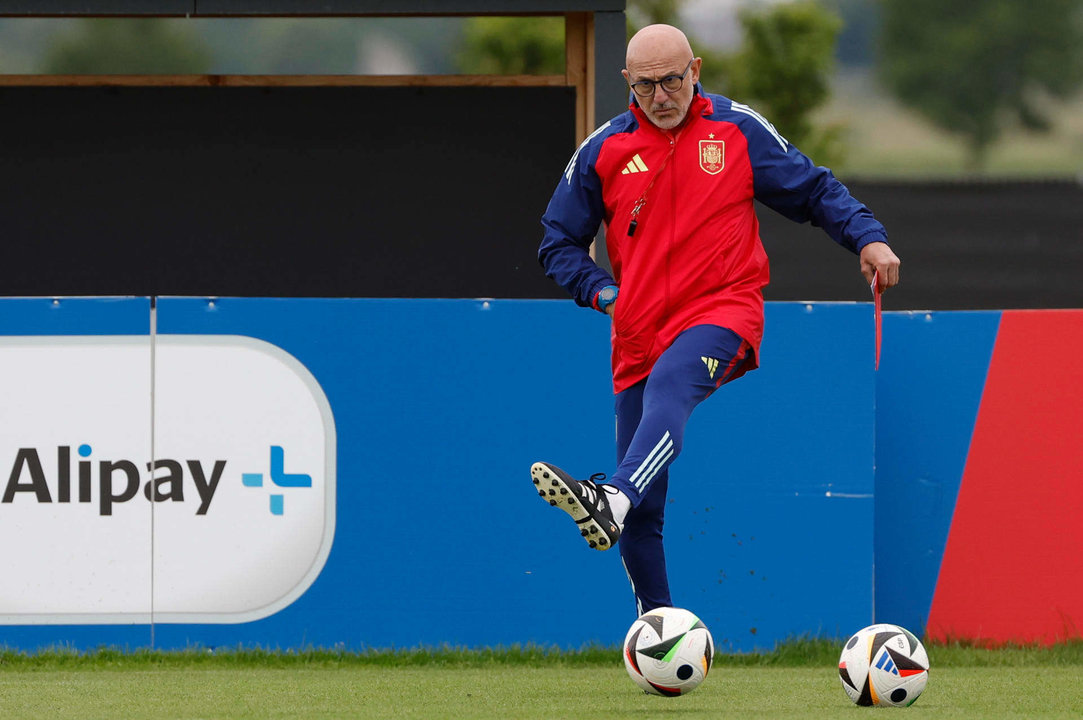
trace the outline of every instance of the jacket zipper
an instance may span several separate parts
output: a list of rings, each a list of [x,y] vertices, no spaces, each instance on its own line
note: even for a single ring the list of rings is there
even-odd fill
[[[664,303],[664,312],[660,320],[658,331],[664,326],[670,316],[671,300],[671,285],[670,281],[671,269],[671,260],[675,238],[675,225],[679,216],[676,210],[677,192],[676,185],[678,176],[674,173],[674,179],[670,186],[671,191],[670,206],[673,218],[669,224],[669,241],[666,248],[665,256]],[[676,149],[676,142],[680,134],[678,130],[678,134],[669,136],[670,150],[669,157],[674,157]]]
[[[675,146],[673,136],[669,137],[670,147],[670,151],[664,159],[662,163],[658,168],[641,194],[634,204],[630,214],[630,220],[627,232],[627,237],[633,237],[638,226],[638,217],[647,200],[648,195],[658,177],[662,174],[675,152]]]

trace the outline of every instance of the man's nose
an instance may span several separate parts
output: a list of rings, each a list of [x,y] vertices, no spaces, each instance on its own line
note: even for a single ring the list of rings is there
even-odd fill
[[[654,103],[660,105],[666,103],[670,95],[665,91],[660,83],[655,85],[653,99]]]

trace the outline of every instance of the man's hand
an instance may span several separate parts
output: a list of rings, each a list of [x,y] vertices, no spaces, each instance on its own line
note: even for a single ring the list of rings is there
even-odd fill
[[[605,311],[611,318],[614,316],[614,311],[615,305],[617,301],[615,301],[610,303],[610,304],[606,306]]]
[[[879,291],[898,285],[901,261],[886,243],[877,241],[870,243],[861,249],[860,256],[860,267],[867,283],[871,285],[875,274],[878,273]]]

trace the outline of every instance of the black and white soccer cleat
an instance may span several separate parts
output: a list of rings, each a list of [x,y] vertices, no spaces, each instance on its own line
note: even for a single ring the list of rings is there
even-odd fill
[[[606,478],[604,474],[595,474],[588,480],[576,480],[556,466],[543,462],[535,462],[531,468],[531,476],[540,496],[552,506],[558,507],[566,512],[575,520],[581,535],[588,543],[590,547],[601,551],[608,550],[616,544],[621,534],[621,527],[615,522],[608,496],[619,491],[615,487],[598,483]]]

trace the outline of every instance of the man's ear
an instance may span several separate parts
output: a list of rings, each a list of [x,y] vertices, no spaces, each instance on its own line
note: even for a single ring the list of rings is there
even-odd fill
[[[622,69],[621,73],[624,78],[630,87],[631,80],[630,75],[627,69]],[[633,91],[632,95],[637,106],[641,107],[640,102],[640,98]]]

